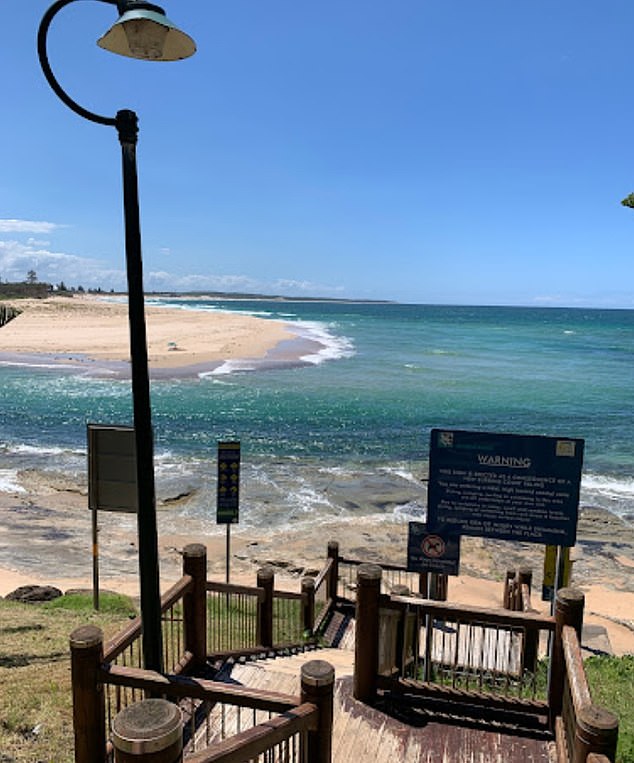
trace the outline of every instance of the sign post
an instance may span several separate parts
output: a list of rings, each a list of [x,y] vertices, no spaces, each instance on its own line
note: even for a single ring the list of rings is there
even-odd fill
[[[425,523],[410,521],[408,531],[407,570],[427,574],[426,599],[431,597],[432,574],[459,575],[460,544],[460,536],[455,533],[447,532],[446,528],[438,527],[431,531]],[[425,618],[425,628],[426,636],[424,669],[426,682],[431,680],[431,661],[433,634],[431,615],[427,614]]]
[[[240,445],[240,441],[218,442],[218,467],[217,490],[217,524],[226,524],[226,583],[230,583],[230,530],[231,524],[237,524],[239,519]]]
[[[99,610],[99,569],[98,524],[97,515],[98,509],[109,511],[132,513],[138,513],[138,498],[136,468],[136,446],[134,428],[125,426],[88,424],[87,428],[88,450],[88,488],[89,508],[92,512],[93,601],[94,610]]]

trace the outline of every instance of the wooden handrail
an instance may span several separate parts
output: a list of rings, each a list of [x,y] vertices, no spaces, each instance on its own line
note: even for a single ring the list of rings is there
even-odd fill
[[[231,584],[213,581],[207,581],[206,586],[207,592],[230,593],[228,594],[249,595],[259,598],[257,599],[263,602],[265,595],[264,589],[260,587],[253,587],[241,585]]]
[[[408,596],[392,595],[390,598],[393,603],[407,605],[411,608],[419,608],[426,614],[449,621],[464,620],[475,620],[479,623],[489,623],[502,626],[514,627],[525,627],[529,625],[535,626],[545,630],[554,631],[555,625],[555,620],[552,616],[530,613],[494,610],[464,605],[457,606],[454,604]]]
[[[121,631],[117,634],[106,644],[104,652],[104,661],[109,662],[113,661],[141,635],[141,618],[137,616]],[[185,595],[194,582],[190,575],[185,575],[167,591],[161,599],[161,612],[164,612],[172,606]]]
[[[129,688],[147,691],[156,696],[163,694],[175,697],[184,697],[236,705],[253,709],[282,713],[301,705],[300,697],[271,691],[255,689],[179,675],[165,675],[149,670],[113,665],[103,665],[99,672],[99,679],[105,684],[125,686]]]
[[[564,625],[562,632],[562,643],[566,667],[566,671],[575,713],[576,716],[582,707],[592,704],[591,696],[583,664],[583,659],[578,638],[573,627]]]
[[[274,599],[298,600],[300,601],[304,598],[302,593],[288,591],[278,590],[274,590],[273,595]]]
[[[333,558],[328,558],[324,566],[318,574],[315,579],[315,594],[322,585],[326,582],[331,569],[333,565]]]
[[[260,754],[300,732],[315,729],[318,712],[316,706],[310,703],[306,703],[287,711],[282,715],[267,721],[232,737],[221,741],[214,744],[213,750],[204,751],[187,757],[187,763],[241,763],[246,760],[256,759]]]

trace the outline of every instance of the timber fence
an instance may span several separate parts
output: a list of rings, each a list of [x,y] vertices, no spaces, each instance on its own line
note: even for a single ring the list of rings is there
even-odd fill
[[[100,631],[91,626],[73,632],[71,641],[76,763],[100,763],[112,760],[113,746],[110,736],[113,721],[122,711],[149,696],[163,696],[178,704],[183,720],[184,760],[200,763],[245,761],[325,763],[330,760],[334,672],[327,663],[314,659],[303,668],[301,696],[290,696],[211,681],[204,677],[212,662],[313,646],[336,607],[349,607],[354,596],[357,633],[353,693],[357,701],[394,707],[483,723],[504,723],[555,739],[558,763],[603,763],[614,760],[618,729],[616,716],[593,703],[583,667],[580,642],[584,595],[574,589],[561,589],[557,594],[554,617],[532,612],[530,571],[521,569],[517,577],[507,574],[504,597],[505,611],[446,604],[446,577],[424,577],[395,565],[366,564],[340,556],[338,543],[330,542],[324,567],[315,578],[303,578],[300,593],[275,591],[272,568],[259,570],[255,587],[219,583],[206,580],[206,548],[195,543],[184,548],[183,577],[162,599],[162,614],[164,674],[143,670],[140,644],[141,624],[137,619],[105,646]]]
[[[186,547],[183,554],[183,577],[162,597],[163,674],[142,669],[141,624],[139,617],[105,646],[101,631],[93,626],[79,628],[70,635],[76,763],[104,763],[113,759],[114,745],[111,730],[118,715],[149,697],[165,697],[179,705],[183,720],[184,759],[193,763],[252,761],[300,763],[327,763],[330,758],[334,673],[330,665],[320,660],[311,660],[302,668],[300,697],[250,689],[197,677],[208,672],[210,660],[262,654],[281,649],[300,649],[312,644],[315,606],[315,585],[312,578],[303,580],[301,594],[274,590],[274,576],[269,567],[259,571],[255,588],[206,581],[206,548],[197,543]],[[141,755],[134,760],[152,762],[156,758]]]
[[[356,586],[356,629],[365,635],[355,645],[354,697],[360,701],[456,718],[461,717],[472,722],[504,724],[546,737],[555,737],[559,763],[585,763],[593,753],[595,763],[614,760],[619,720],[610,712],[593,704],[581,659],[580,641],[584,595],[573,588],[558,591],[554,616],[540,615],[530,611],[530,581],[523,583],[521,610],[509,611],[452,605],[411,595],[406,588],[393,590],[391,595],[382,593],[382,569],[378,565],[366,564],[358,567]]]

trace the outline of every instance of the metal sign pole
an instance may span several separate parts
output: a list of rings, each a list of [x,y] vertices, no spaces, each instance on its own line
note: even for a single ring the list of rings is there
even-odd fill
[[[97,508],[95,507],[92,511],[92,545],[93,567],[93,606],[95,610],[99,610],[99,560],[98,537],[98,525]]]
[[[226,583],[229,584],[230,582],[230,531],[231,525],[227,523],[226,528]]]

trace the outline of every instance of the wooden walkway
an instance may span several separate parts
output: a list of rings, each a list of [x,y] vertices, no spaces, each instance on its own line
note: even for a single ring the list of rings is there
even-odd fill
[[[300,673],[302,664],[313,659],[322,659],[331,663],[335,669],[334,725],[333,732],[333,763],[355,763],[360,760],[376,763],[498,763],[552,763],[550,743],[481,729],[467,728],[429,721],[420,726],[412,726],[354,700],[352,693],[352,682],[354,651],[349,648],[327,648],[290,657],[281,657],[235,665],[230,678],[248,687],[298,694],[300,690]]]

